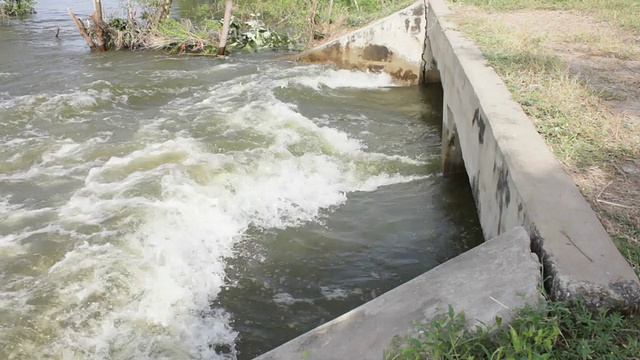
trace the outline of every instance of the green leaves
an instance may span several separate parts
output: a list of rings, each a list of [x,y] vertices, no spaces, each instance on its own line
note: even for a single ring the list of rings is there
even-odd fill
[[[20,16],[35,13],[36,0],[5,0],[4,2],[0,2],[0,15],[16,16]]]
[[[386,354],[385,359],[402,360],[432,359],[437,360],[479,359],[540,360],[556,359],[569,360],[596,359],[636,359],[640,353],[640,319],[626,317],[616,313],[609,313],[603,309],[592,312],[582,301],[570,304],[559,302],[547,302],[537,307],[527,306],[517,311],[514,318],[508,326],[502,326],[502,319],[498,317],[494,326],[479,326],[474,330],[469,330],[467,321],[463,313],[457,313],[451,308],[439,319],[428,324],[416,324],[417,336],[411,337],[401,344],[397,344]]]
[[[276,50],[294,50],[297,46],[294,40],[287,35],[287,34],[270,30],[260,18],[260,13],[256,14],[251,14],[250,20],[239,23],[236,21],[234,26],[239,34],[234,39],[238,46],[252,50],[256,50],[268,48]]]

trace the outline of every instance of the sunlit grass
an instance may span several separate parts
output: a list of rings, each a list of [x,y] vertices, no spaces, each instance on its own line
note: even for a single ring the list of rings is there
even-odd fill
[[[453,0],[456,2],[470,4],[489,9],[498,10],[541,9],[550,9],[577,10],[595,15],[600,18],[612,21],[626,28],[633,30],[640,30],[640,2],[636,0]]]

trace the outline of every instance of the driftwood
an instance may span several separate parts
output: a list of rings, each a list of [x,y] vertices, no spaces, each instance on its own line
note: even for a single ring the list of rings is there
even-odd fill
[[[102,21],[103,17],[102,7],[101,2],[101,0],[94,0],[94,16],[101,21]]]
[[[227,0],[225,8],[225,13],[223,21],[223,27],[221,32],[219,45],[217,55],[220,56],[224,56],[229,32],[231,16],[233,7],[233,0]]]
[[[85,39],[91,50],[103,52],[113,48],[120,49],[123,45],[123,35],[121,31],[105,24],[103,16],[102,0],[93,0],[94,6],[94,13],[90,16],[90,20],[86,20],[86,24],[69,9],[69,13],[77,27],[79,32]],[[154,29],[169,16],[173,0],[163,0],[156,10],[152,17],[144,28],[138,28],[131,5],[128,9],[127,21],[131,28],[132,33],[137,34]],[[136,39],[135,41],[125,44],[124,47],[135,48],[139,46],[145,47],[144,41],[140,39]]]
[[[91,37],[88,33],[87,29],[81,19],[79,19],[69,8],[68,11],[69,14],[73,20],[79,32],[85,39],[88,45],[92,51],[96,50],[96,46]]]
[[[109,32],[106,26],[103,22],[101,18],[98,17],[97,13],[94,13],[91,17],[93,21],[95,34],[96,34],[95,39],[95,43],[98,50],[102,52],[107,51],[107,46],[108,36]]]
[[[94,12],[91,16],[92,22],[88,21],[86,26],[69,8],[68,10],[69,14],[73,20],[79,32],[85,39],[88,45],[92,51],[96,50],[102,52],[107,51],[108,47],[110,31],[104,23],[103,20],[102,7],[101,0],[94,0]],[[89,33],[89,29],[93,29],[93,33]]]

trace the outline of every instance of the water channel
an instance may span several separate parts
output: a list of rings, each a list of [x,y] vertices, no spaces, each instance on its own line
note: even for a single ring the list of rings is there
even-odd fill
[[[0,359],[250,359],[365,302],[482,242],[482,237],[468,185],[464,179],[444,179],[440,174],[440,87],[397,87],[387,75],[361,73],[282,61],[279,53],[236,54],[226,59],[166,55],[147,52],[90,53],[65,12],[68,6],[80,14],[91,13],[88,0],[39,0],[37,15],[0,23]],[[61,28],[59,39],[54,37],[56,26]]]

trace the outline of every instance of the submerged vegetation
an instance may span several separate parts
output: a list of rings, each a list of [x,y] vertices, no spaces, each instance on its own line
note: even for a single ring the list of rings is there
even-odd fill
[[[569,305],[563,302],[546,302],[538,306],[529,306],[516,311],[515,317],[509,325],[503,325],[500,318],[496,318],[496,326],[479,326],[474,329],[468,329],[464,313],[457,313],[450,307],[448,312],[440,319],[428,324],[420,324],[416,326],[417,336],[395,339],[391,350],[385,354],[385,360],[408,360],[431,359],[437,360],[472,359],[560,359],[564,360],[595,359],[637,359],[640,354],[640,331],[638,327],[640,319],[626,316],[601,309],[594,313],[582,301]]]

